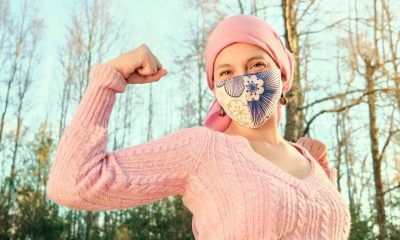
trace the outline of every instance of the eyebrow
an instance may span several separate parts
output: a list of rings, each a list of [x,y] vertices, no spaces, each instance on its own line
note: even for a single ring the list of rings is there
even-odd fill
[[[260,55],[256,55],[258,56],[254,56],[248,59],[247,62],[247,63],[257,59],[262,59],[266,60],[264,56]],[[226,64],[222,64],[218,66],[216,70],[219,70],[221,68],[230,66],[232,65],[228,64],[224,63]]]

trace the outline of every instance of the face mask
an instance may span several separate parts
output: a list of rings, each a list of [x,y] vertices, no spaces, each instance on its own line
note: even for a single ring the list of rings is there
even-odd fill
[[[253,128],[257,128],[268,120],[274,111],[281,95],[282,87],[281,74],[280,69],[268,69],[268,70],[252,74],[248,74],[242,75],[215,83],[215,94],[218,101],[230,118],[234,120],[244,127]]]

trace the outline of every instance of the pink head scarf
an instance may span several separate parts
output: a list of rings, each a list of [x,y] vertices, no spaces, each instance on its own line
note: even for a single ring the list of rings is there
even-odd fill
[[[292,83],[295,60],[293,54],[287,49],[277,33],[275,32],[273,28],[262,19],[251,15],[245,15],[241,14],[239,15],[231,16],[220,22],[210,35],[204,54],[206,65],[206,71],[208,83],[208,87],[212,90],[214,86],[212,81],[214,64],[216,58],[220,51],[229,45],[238,42],[252,44],[260,47],[267,52],[281,70],[283,86],[282,92],[285,93],[290,90]],[[226,131],[232,119],[227,114],[223,117],[219,116],[220,105],[215,98],[204,121],[205,126],[221,132]],[[280,121],[282,104],[278,101],[278,124]]]

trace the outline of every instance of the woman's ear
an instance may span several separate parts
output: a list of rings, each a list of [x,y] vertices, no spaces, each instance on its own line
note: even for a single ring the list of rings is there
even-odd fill
[[[286,81],[286,77],[282,72],[281,70],[281,80],[284,84]]]
[[[287,83],[286,79],[282,74],[281,79],[281,84],[282,82],[281,86],[281,90],[282,94],[284,91],[285,93],[288,92]]]
[[[212,78],[212,86],[213,86],[211,90],[213,91],[213,92],[215,96],[215,89],[214,80]]]

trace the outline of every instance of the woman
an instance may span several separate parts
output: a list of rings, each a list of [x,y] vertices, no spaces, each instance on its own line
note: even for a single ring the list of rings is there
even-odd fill
[[[217,97],[206,117],[205,125],[182,129],[150,142],[111,152],[106,151],[108,136],[107,129],[116,94],[124,92],[127,84],[138,84],[159,81],[167,72],[145,44],[106,63],[93,65],[91,80],[75,115],[66,129],[58,147],[47,185],[47,196],[57,203],[72,209],[93,210],[105,210],[131,208],[150,203],[170,195],[182,195],[184,204],[193,214],[192,226],[195,239],[348,239],[350,227],[350,215],[343,197],[334,185],[336,171],[327,166],[326,146],[317,140],[303,138],[297,143],[287,142],[278,131],[281,107],[286,101],[283,94],[291,88],[294,59],[273,29],[261,19],[246,15],[236,15],[223,20],[211,34],[205,52],[208,85]]]

